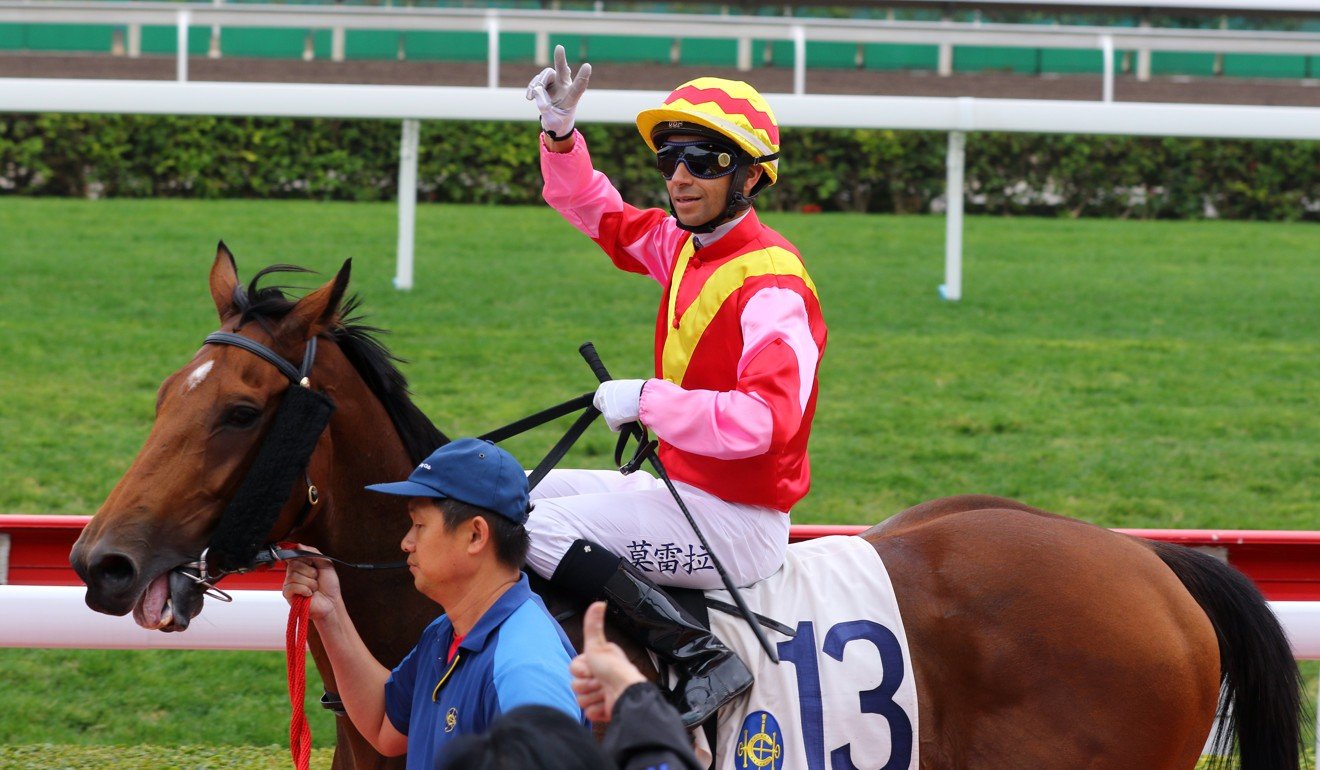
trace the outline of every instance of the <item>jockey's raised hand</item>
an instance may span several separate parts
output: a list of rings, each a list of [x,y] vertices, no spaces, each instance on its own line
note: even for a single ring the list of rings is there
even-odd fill
[[[530,80],[525,97],[535,103],[540,112],[542,129],[554,140],[567,139],[574,127],[576,107],[589,82],[592,67],[588,62],[581,65],[575,78],[569,68],[563,46],[557,44],[554,55],[554,66],[546,68]]]

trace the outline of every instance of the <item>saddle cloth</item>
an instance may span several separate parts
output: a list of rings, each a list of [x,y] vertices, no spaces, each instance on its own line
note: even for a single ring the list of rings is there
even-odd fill
[[[794,637],[762,627],[782,662],[773,665],[742,617],[712,611],[712,630],[748,664],[756,679],[753,688],[720,711],[717,724],[718,770],[848,770],[852,769],[913,770],[919,766],[917,693],[905,632],[887,570],[872,546],[860,537],[830,536],[790,546],[783,566],[774,576],[741,591],[750,609],[796,630]],[[695,732],[698,758],[709,764],[712,756],[703,731]],[[733,604],[727,591],[710,591],[710,598]]]

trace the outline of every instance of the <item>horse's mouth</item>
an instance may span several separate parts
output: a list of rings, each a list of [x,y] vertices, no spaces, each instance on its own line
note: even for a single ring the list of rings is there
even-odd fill
[[[200,613],[204,599],[196,583],[185,574],[176,569],[163,572],[151,581],[134,606],[133,616],[136,623],[145,629],[172,632],[185,630],[193,617]]]

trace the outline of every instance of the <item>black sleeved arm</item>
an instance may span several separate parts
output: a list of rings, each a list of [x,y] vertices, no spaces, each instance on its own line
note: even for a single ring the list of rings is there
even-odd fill
[[[615,703],[611,721],[604,739],[603,748],[620,770],[651,770],[666,767],[670,770],[703,770],[693,751],[691,739],[682,724],[679,714],[663,697],[660,691],[651,683],[638,683],[627,688]]]

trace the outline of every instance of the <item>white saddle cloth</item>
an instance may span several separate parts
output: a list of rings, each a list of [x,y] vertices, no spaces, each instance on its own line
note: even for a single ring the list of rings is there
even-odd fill
[[[746,662],[756,678],[753,688],[722,710],[717,722],[718,770],[915,770],[919,765],[917,692],[904,628],[887,570],[872,546],[858,537],[832,536],[790,546],[783,568],[767,579],[741,592],[752,610],[797,630],[793,637],[765,628],[782,661],[773,665],[742,618],[715,611],[710,612],[714,632]],[[709,763],[711,754],[702,731],[695,733],[699,758]],[[733,604],[726,591],[710,591],[710,598]]]

